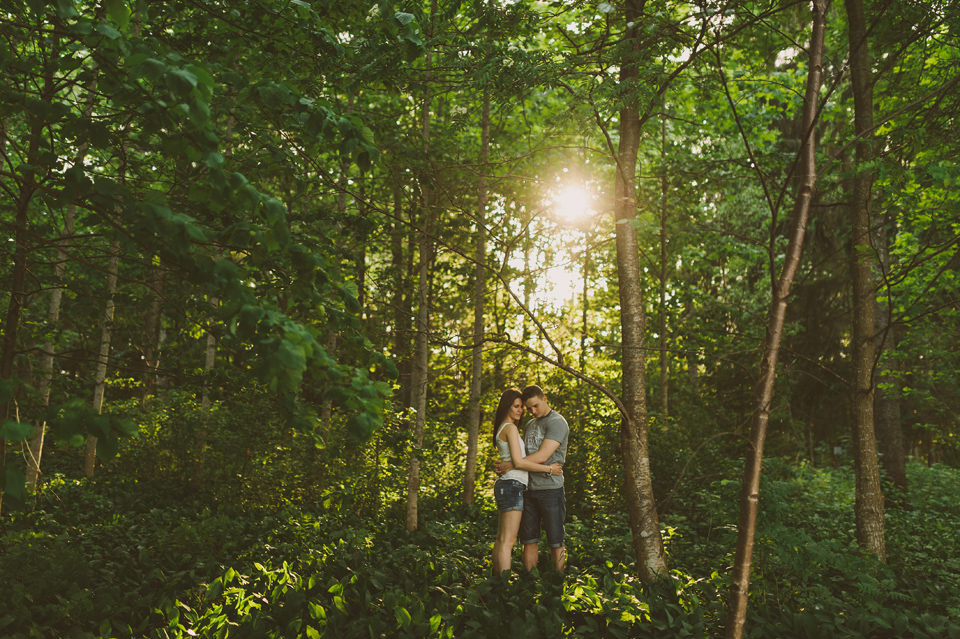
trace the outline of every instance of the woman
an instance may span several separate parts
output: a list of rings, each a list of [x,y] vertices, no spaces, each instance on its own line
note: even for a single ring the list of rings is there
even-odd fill
[[[494,494],[498,509],[498,530],[493,553],[493,572],[498,576],[511,569],[511,554],[516,541],[523,509],[523,496],[528,480],[528,471],[543,472],[559,475],[563,472],[560,463],[555,463],[549,466],[530,462],[524,459],[525,453],[524,443],[519,434],[518,426],[524,411],[520,390],[511,387],[502,393],[493,422],[493,441],[498,450],[501,460],[512,462],[514,467],[497,480],[494,487]]]

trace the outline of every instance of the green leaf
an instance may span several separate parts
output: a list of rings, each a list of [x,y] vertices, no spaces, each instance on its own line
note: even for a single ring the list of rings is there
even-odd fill
[[[117,29],[111,26],[105,22],[101,22],[97,25],[96,30],[97,32],[112,40],[115,40],[121,37],[123,35]]]
[[[19,422],[7,419],[3,421],[2,426],[0,426],[0,437],[11,443],[22,441],[31,435],[34,429],[33,425]]]
[[[56,10],[59,18],[64,19],[68,19],[78,17],[78,13],[72,0],[56,0]]]
[[[13,501],[15,505],[22,505],[25,501],[27,496],[25,475],[22,470],[12,464],[8,464],[5,470],[2,488],[5,498],[3,504],[7,506],[8,500]]]
[[[413,22],[415,18],[414,14],[402,12],[396,12],[394,17],[400,24],[405,26]]]
[[[409,626],[412,622],[412,618],[409,612],[405,608],[401,606],[397,606],[394,611],[397,622],[399,628],[405,628]]]
[[[207,588],[205,596],[206,601],[210,602],[218,598],[221,594],[223,590],[223,582],[220,578],[210,583]]]
[[[125,30],[130,20],[130,11],[123,0],[106,0],[105,5],[107,14],[118,26],[121,30]]]

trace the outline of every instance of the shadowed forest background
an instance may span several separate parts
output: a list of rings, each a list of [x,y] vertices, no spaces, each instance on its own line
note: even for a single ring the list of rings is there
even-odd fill
[[[0,12],[0,312],[0,637],[729,637],[960,637],[960,194],[959,136],[960,13],[941,0],[300,1],[11,1]],[[502,389],[538,383],[571,426],[566,476],[568,569],[490,578],[495,525],[490,422]]]

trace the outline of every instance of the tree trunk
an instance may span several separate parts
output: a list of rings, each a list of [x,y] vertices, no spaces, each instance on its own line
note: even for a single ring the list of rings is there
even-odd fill
[[[889,390],[879,386],[875,391],[875,411],[876,429],[883,467],[895,486],[901,491],[908,491],[905,465],[906,461],[899,395],[900,376],[898,363],[892,357],[882,358],[878,378],[881,383],[895,388]],[[874,317],[878,324],[877,334],[886,336],[882,343],[877,343],[878,355],[896,348],[899,337],[899,329],[890,323],[889,308],[883,304],[877,304],[878,314]]]
[[[899,362],[888,353],[896,351],[900,336],[900,328],[891,322],[891,293],[888,288],[886,299],[877,298],[875,309],[875,344],[878,362],[878,384],[874,394],[876,431],[883,467],[896,487],[904,493],[907,489],[905,445],[901,420],[900,395],[901,381]],[[875,226],[874,240],[877,250],[882,274],[885,280],[891,269],[890,247],[895,228],[894,216],[887,213],[880,216],[882,222]]]
[[[65,246],[74,232],[74,222],[76,214],[76,204],[69,204],[64,211],[64,229],[57,247],[57,257],[54,267],[54,286],[52,290],[48,307],[48,331],[54,331],[59,321],[64,288],[61,281],[64,274],[67,257]],[[34,490],[39,479],[46,424],[43,418],[39,418],[27,447],[27,460],[26,481],[28,490]],[[55,355],[55,342],[50,338],[43,345],[40,379],[38,389],[43,408],[49,407]],[[89,119],[93,111],[96,95],[98,65],[94,60],[91,66],[92,76],[86,87],[87,96],[82,113],[83,119]],[[86,141],[79,146],[73,166],[83,166],[89,146]]]
[[[474,503],[478,449],[479,430],[482,419],[481,410],[482,378],[482,356],[484,332],[484,301],[486,285],[486,221],[485,212],[487,196],[487,185],[482,173],[478,185],[476,267],[474,294],[474,309],[473,344],[471,364],[471,383],[467,424],[468,440],[463,502],[468,505]],[[485,171],[489,152],[490,124],[490,102],[489,93],[485,90],[481,118],[481,140],[480,159],[481,171]]]
[[[73,235],[76,205],[69,205],[64,212],[64,229],[57,247],[57,257],[54,267],[54,278],[55,284],[51,291],[47,317],[48,323],[48,331],[54,331],[59,322],[64,288],[62,281],[67,257],[64,245],[69,242],[69,237]],[[26,479],[27,489],[33,491],[39,481],[46,422],[39,417],[28,445]],[[38,390],[43,408],[49,408],[55,356],[55,343],[52,338],[46,341],[42,347],[41,368]],[[86,155],[81,152],[78,156]]]
[[[774,287],[771,308],[769,312],[759,380],[756,389],[756,403],[742,485],[737,542],[726,632],[727,639],[738,639],[742,638],[746,615],[749,582],[758,506],[763,449],[773,395],[778,353],[781,341],[789,291],[800,260],[811,200],[816,181],[815,144],[814,127],[816,120],[822,72],[823,45],[826,21],[824,0],[813,0],[812,34],[809,51],[809,68],[803,105],[802,130],[803,139],[799,159],[799,187],[792,214],[790,238],[780,275]]]
[[[848,15],[851,77],[855,105],[856,157],[856,172],[852,181],[852,198],[850,204],[852,232],[851,268],[852,274],[853,314],[852,342],[853,352],[853,389],[856,486],[855,514],[858,543],[862,549],[884,562],[886,558],[884,532],[884,503],[880,480],[874,426],[873,368],[875,363],[874,334],[875,288],[872,271],[873,260],[870,227],[870,208],[872,175],[867,167],[872,158],[871,143],[873,127],[873,98],[865,20],[862,0],[845,0]]]
[[[204,361],[203,368],[204,376],[204,380],[201,397],[201,411],[205,414],[210,410],[212,402],[211,399],[211,374],[215,367],[217,346],[217,339],[211,330],[207,330],[205,338]],[[208,306],[214,313],[219,307],[219,298],[212,296],[208,298]],[[205,434],[202,434],[201,444],[205,446]],[[212,316],[209,322],[213,323],[215,320]]]
[[[42,135],[45,126],[44,122],[32,114],[27,114],[30,131],[25,162],[22,166],[23,174],[15,205],[14,242],[14,261],[10,287],[10,298],[3,327],[2,349],[0,353],[0,382],[12,380],[17,348],[22,310],[26,300],[26,284],[28,249],[27,244],[27,225],[30,205],[37,187],[37,170]],[[49,102],[53,89],[53,76],[54,66],[51,62],[57,57],[59,50],[59,40],[55,38],[52,52],[45,66],[44,87],[40,98],[45,102]],[[0,436],[0,479],[7,477],[6,458],[6,439]],[[13,398],[0,404],[0,422],[10,417]],[[0,507],[2,507],[3,491],[0,487]],[[10,392],[16,396],[16,387]],[[3,131],[6,137],[6,124]]]
[[[578,366],[581,374],[586,374],[587,348],[587,341],[589,326],[588,318],[589,302],[590,262],[590,243],[585,233],[582,272],[582,282],[581,301],[582,305],[581,314],[581,323],[579,341],[579,349]],[[584,381],[578,377],[577,384],[578,393],[577,398],[577,426],[580,433],[584,432],[586,406],[584,400]]]
[[[146,409],[150,397],[156,395],[158,383],[158,375],[161,347],[162,299],[166,273],[162,264],[157,262],[152,267],[150,272],[148,290],[150,301],[144,321],[144,334],[143,357],[144,368],[143,377],[143,393],[141,399],[141,408]]]
[[[660,119],[661,129],[661,150],[660,185],[661,189],[660,210],[659,246],[660,250],[658,326],[658,340],[660,363],[660,410],[662,417],[667,417],[669,413],[669,374],[670,362],[667,346],[666,321],[667,250],[667,230],[666,226],[667,218],[667,196],[668,186],[665,163],[666,159],[666,119],[662,114]],[[662,107],[665,111],[665,100]]]
[[[391,241],[391,265],[393,276],[394,347],[397,360],[399,393],[398,399],[401,407],[406,408],[412,404],[411,385],[410,336],[411,296],[407,294],[410,270],[405,258],[404,239],[408,235],[403,223],[402,187],[398,176],[394,189],[394,219]],[[406,254],[412,253],[412,245],[408,241]]]
[[[640,278],[639,251],[636,227],[633,223],[636,217],[636,168],[640,136],[640,123],[635,97],[620,111],[620,138],[618,147],[614,210],[616,223],[616,243],[622,339],[622,398],[626,414],[622,422],[620,434],[625,475],[625,495],[629,511],[638,574],[643,581],[650,582],[666,572],[667,568],[652,485],[647,436],[644,341],[645,319]],[[639,0],[628,0],[625,9],[628,26],[627,36],[633,45],[622,61],[620,84],[629,88],[636,83],[638,71],[634,57],[639,46],[639,27],[642,4]]]
[[[120,251],[119,240],[113,240],[111,247],[111,254],[108,271],[106,294],[97,363],[94,380],[94,388],[92,406],[97,414],[101,414],[105,391],[105,382],[108,362],[115,309],[115,296],[117,287]],[[83,468],[85,476],[89,478],[93,477],[95,470],[97,443],[97,436],[87,434]]]
[[[421,184],[423,215],[419,241],[418,300],[412,381],[413,405],[416,413],[413,431],[413,445],[409,460],[406,514],[406,528],[409,533],[418,529],[418,497],[420,481],[420,458],[425,424],[429,357],[429,309],[430,270],[433,254],[433,246],[431,236],[433,216],[433,209],[431,176],[425,174]],[[430,111],[432,99],[430,85],[432,78],[432,54],[428,48],[425,57],[425,76],[424,80],[425,94],[423,102],[422,122],[423,158],[430,158]],[[437,0],[432,0],[431,20],[437,15]]]

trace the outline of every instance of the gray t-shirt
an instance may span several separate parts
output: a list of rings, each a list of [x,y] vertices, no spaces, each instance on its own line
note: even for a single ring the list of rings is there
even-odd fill
[[[560,442],[559,446],[543,464],[548,465],[557,462],[564,463],[568,443],[569,427],[566,420],[555,410],[551,410],[546,416],[529,420],[526,425],[524,435],[524,444],[528,455],[538,450],[544,439],[550,439]],[[564,480],[563,475],[556,475],[552,476],[547,473],[537,472],[529,472],[528,490],[542,490],[560,488],[564,486]]]

